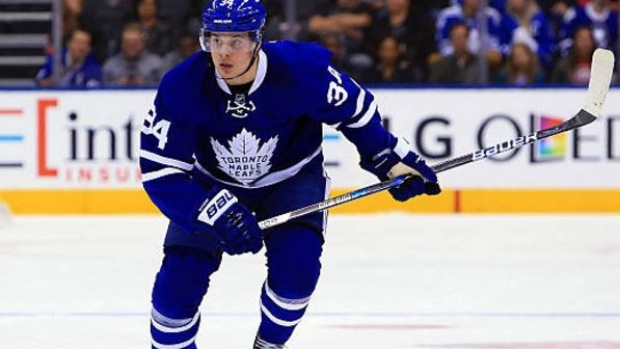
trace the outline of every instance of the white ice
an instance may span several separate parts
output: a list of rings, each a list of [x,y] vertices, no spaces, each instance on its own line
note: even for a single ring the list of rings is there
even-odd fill
[[[620,349],[620,215],[567,215],[563,216],[422,215],[391,214],[362,216],[331,215],[324,254],[322,276],[306,316],[288,344],[291,349],[391,348],[474,349]],[[0,229],[0,349],[119,349],[150,348],[149,329],[150,293],[153,279],[162,258],[161,245],[166,221],[156,216],[94,216],[90,217],[16,217],[12,224]],[[199,348],[249,349],[259,320],[258,295],[265,275],[264,255],[226,257],[220,270],[212,279],[211,289],[202,306],[202,325],[198,338]]]

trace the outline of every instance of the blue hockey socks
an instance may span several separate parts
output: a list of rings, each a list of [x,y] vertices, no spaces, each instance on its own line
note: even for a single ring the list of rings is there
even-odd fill
[[[282,229],[273,229],[266,240],[267,250],[268,277],[263,286],[260,299],[261,317],[262,321],[259,330],[259,337],[267,342],[275,344],[283,344],[289,339],[297,325],[302,319],[318,280],[321,266],[319,260],[322,250],[322,241],[317,232],[305,225],[299,225],[298,227]]]
[[[166,255],[156,279],[152,294],[152,302],[153,306],[151,324],[152,349],[196,349],[195,341],[200,322],[200,316],[198,309],[204,295],[208,289],[210,275],[218,269],[221,259],[213,257],[202,251],[196,249],[176,247],[178,248],[166,248]]]

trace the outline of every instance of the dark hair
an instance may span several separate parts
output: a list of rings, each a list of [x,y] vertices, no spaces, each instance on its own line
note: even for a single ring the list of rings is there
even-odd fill
[[[578,33],[582,31],[587,31],[589,35],[591,41],[593,45],[591,52],[587,53],[587,56],[591,57],[598,45],[596,38],[595,39],[593,28],[587,25],[579,25],[575,30],[572,36],[573,41],[571,47],[569,51],[569,55],[574,61],[579,59],[578,54],[575,43]]]
[[[137,16],[139,6],[146,0],[135,0],[134,5],[134,12]],[[154,1],[156,7],[159,9],[159,4],[160,6],[159,0],[153,0],[153,3]]]
[[[449,36],[451,36],[455,28],[459,27],[463,27],[466,29],[467,33],[468,35],[470,31],[470,30],[469,26],[463,21],[456,21],[450,26],[449,31]]]
[[[75,34],[79,33],[79,32],[87,34],[91,39],[92,40],[93,35],[88,31],[84,29],[80,28],[78,28],[73,30],[72,30],[65,35],[63,39],[64,44],[65,46],[74,38]]]
[[[139,24],[135,22],[129,22],[124,25],[122,31],[123,35],[125,32],[132,31],[142,33],[142,30]]]
[[[513,63],[514,55],[515,48],[520,47],[524,48],[526,52],[530,59],[530,64],[526,68],[525,73],[529,80],[529,84],[535,80],[536,74],[540,73],[540,67],[539,58],[536,52],[532,50],[530,46],[522,42],[512,43],[506,62],[506,68],[507,78],[509,82],[513,82],[513,80],[519,72],[515,68]]]

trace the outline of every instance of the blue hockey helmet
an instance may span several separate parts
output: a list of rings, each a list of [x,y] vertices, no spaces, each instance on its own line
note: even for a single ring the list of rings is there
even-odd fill
[[[266,21],[266,12],[264,7],[260,0],[212,0],[204,9],[202,15],[202,23],[205,31],[212,32],[254,32],[261,31]]]
[[[266,20],[266,11],[260,0],[211,0],[204,9],[202,13],[202,29],[200,35],[200,41],[201,45],[205,51],[210,51],[209,43],[208,39],[211,33],[218,32],[249,32],[252,39],[255,43],[259,43],[262,39],[262,33]]]

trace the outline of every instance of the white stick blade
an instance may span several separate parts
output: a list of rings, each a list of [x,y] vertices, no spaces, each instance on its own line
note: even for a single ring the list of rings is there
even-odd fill
[[[611,83],[615,59],[612,51],[599,48],[593,53],[593,58],[587,95],[585,105],[583,109],[597,117],[601,115],[604,102]]]

